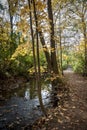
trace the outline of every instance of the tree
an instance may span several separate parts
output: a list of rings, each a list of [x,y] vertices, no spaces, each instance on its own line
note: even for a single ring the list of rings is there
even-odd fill
[[[36,39],[37,53],[37,76],[36,80],[38,89],[38,93],[40,105],[42,110],[45,115],[47,115],[46,110],[45,112],[44,106],[42,100],[41,89],[40,76],[41,78],[40,67],[40,60],[39,47],[39,43],[38,30],[38,26],[37,13],[35,12],[37,12],[35,4],[35,1],[33,0],[32,3],[33,1],[34,15],[36,27]]]
[[[51,71],[53,71],[52,74],[53,72],[53,76],[56,76],[54,77],[58,79],[57,76],[59,76],[59,72],[57,63],[56,50],[55,42],[54,35],[54,24],[53,19],[52,8],[52,4],[50,0],[48,0],[47,4],[48,14],[49,21],[50,27],[50,31],[51,29],[50,33],[50,37],[51,51]],[[53,81],[55,82],[56,85],[58,82],[58,80]]]
[[[86,21],[87,13],[87,2],[85,0],[79,1],[78,0],[76,1],[71,3],[72,5],[71,7],[70,5],[69,12],[72,12],[70,13],[72,18],[75,19],[77,19],[73,22],[75,26],[76,29],[77,27],[78,32],[81,32],[79,33],[83,35],[81,38],[83,37],[84,41],[84,49],[85,47],[84,51],[85,49],[84,54],[84,58],[85,62],[83,71],[83,75],[86,76],[87,76],[87,34],[86,33],[87,29],[86,25],[87,27],[87,19]]]
[[[10,20],[10,34],[11,38],[10,45],[10,58],[13,53],[15,49],[15,43],[13,42],[14,40],[13,36],[14,38],[14,24],[13,20],[15,19],[13,19],[17,9],[18,5],[18,0],[13,1],[11,0],[7,0],[8,4],[8,9]]]
[[[32,18],[31,5],[31,0],[28,0],[29,7],[30,11],[29,10],[30,14],[30,26],[31,32],[32,42],[33,54],[34,64],[35,74],[35,78],[37,76],[37,72],[36,63],[35,50],[34,37],[33,29],[32,24]]]

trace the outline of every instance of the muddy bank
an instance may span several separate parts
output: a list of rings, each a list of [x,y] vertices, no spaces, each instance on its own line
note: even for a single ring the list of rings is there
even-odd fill
[[[17,88],[21,86],[22,88],[23,83],[26,83],[27,81],[25,78],[21,77],[12,77],[8,78],[0,79],[0,90],[5,91],[3,90],[8,91],[9,91],[13,89]]]

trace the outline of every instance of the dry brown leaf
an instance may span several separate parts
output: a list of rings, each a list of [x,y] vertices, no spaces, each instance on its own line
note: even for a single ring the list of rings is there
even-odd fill
[[[65,114],[61,112],[60,111],[60,115],[64,116],[63,115]]]
[[[70,117],[66,116],[65,118],[69,120],[70,120]]]
[[[74,105],[72,108],[76,108]]]
[[[63,122],[63,121],[59,119],[58,120],[58,121],[61,125]]]
[[[63,111],[67,111],[67,109],[66,108],[62,108]]]

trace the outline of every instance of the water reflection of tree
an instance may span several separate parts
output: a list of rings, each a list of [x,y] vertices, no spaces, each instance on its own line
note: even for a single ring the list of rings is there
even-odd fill
[[[24,98],[27,100],[31,99],[30,98],[30,95],[29,90],[28,88],[25,92],[25,94]]]
[[[35,79],[33,79],[33,81],[32,79],[30,83],[31,85],[29,91],[30,89],[30,99],[32,99],[36,97],[37,96],[38,96],[37,90],[38,90],[37,88],[37,84]],[[51,87],[52,87],[50,83],[49,82],[45,82],[43,79],[41,80],[40,81],[42,94],[44,93],[44,89],[47,93],[51,91]],[[42,95],[42,96],[43,96],[44,95]]]
[[[36,85],[35,80],[33,80],[30,88],[30,99],[32,99],[36,97]]]
[[[38,90],[38,97],[41,109],[44,114],[47,115],[45,108],[43,104],[41,91],[41,83],[39,77],[36,81],[36,83]]]
[[[37,65],[36,76],[36,84],[38,91],[38,96],[40,105],[42,110],[45,115],[46,115],[46,112],[42,101],[41,88],[41,80],[40,82],[41,78],[40,67],[40,60],[39,47],[39,37],[38,33],[39,35],[38,26],[38,22],[37,11],[35,1],[34,0],[32,1],[33,7],[34,10],[33,10],[35,22],[36,30],[36,51],[37,59],[36,57],[37,61]]]

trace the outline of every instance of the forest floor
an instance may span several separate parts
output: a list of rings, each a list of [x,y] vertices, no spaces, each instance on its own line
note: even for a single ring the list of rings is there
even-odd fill
[[[67,83],[69,87],[69,96],[67,100],[66,101],[65,100],[63,104],[59,104],[58,107],[49,109],[48,112],[48,117],[43,117],[39,120],[33,125],[33,130],[87,130],[87,78],[85,78],[78,74],[76,74],[71,71],[64,71],[64,76],[67,81]],[[31,129],[29,128],[28,128],[29,130]]]

